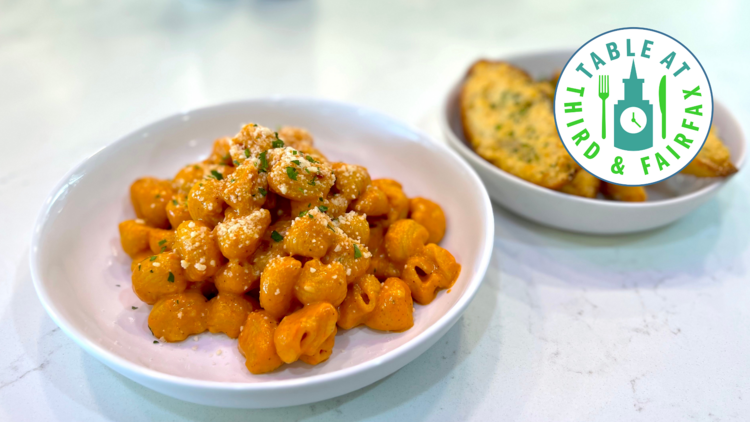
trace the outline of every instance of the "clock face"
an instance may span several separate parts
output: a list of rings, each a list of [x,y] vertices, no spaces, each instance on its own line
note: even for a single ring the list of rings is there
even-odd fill
[[[634,107],[630,107],[623,112],[620,117],[620,122],[621,126],[626,132],[631,133],[638,133],[642,131],[646,126],[647,122],[647,118],[644,112],[640,108]]]

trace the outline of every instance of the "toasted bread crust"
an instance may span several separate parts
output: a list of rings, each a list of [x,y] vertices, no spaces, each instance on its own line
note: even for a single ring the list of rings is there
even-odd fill
[[[549,82],[536,82],[524,71],[507,63],[480,60],[471,67],[461,91],[460,106],[464,134],[478,154],[498,167],[525,180],[550,189],[559,189],[572,180],[577,170],[574,160],[568,154],[559,138],[555,125],[552,107],[553,92]]]
[[[731,163],[729,151],[717,135],[715,129],[712,128],[703,147],[696,157],[682,171],[683,174],[687,174],[699,177],[725,177],[738,172],[737,168]]]

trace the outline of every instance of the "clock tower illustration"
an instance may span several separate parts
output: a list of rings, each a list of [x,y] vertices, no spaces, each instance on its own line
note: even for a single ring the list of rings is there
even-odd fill
[[[633,61],[629,78],[623,79],[624,89],[624,98],[616,103],[614,107],[615,119],[614,146],[619,149],[629,151],[639,151],[651,148],[653,144],[653,127],[652,123],[653,111],[653,105],[647,100],[643,99],[643,87],[644,79],[638,79],[636,71],[635,62]]]

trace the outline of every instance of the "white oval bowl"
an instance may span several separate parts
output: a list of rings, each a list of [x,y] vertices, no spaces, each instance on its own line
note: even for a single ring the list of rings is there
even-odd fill
[[[632,203],[586,198],[565,194],[538,186],[497,168],[474,152],[465,138],[460,115],[459,97],[464,77],[449,91],[440,114],[441,126],[447,142],[477,171],[493,200],[513,212],[532,221],[564,230],[592,234],[620,234],[648,230],[669,224],[681,218],[711,199],[731,177],[719,179],[703,179],[679,174],[663,182],[646,187],[649,199],[642,203]],[[500,59],[526,70],[534,79],[548,78],[564,67],[574,52],[565,50],[513,56]],[[733,163],[740,170],[745,158],[745,140],[739,123],[722,104],[714,100],[714,125],[731,153]]]
[[[258,408],[297,405],[331,398],[366,386],[398,370],[432,346],[457,321],[477,291],[488,266],[494,230],[492,209],[486,190],[473,170],[448,148],[430,140],[426,134],[382,114],[353,105],[317,99],[277,97],[216,105],[172,116],[135,131],[99,151],[70,172],[52,192],[40,214],[33,232],[31,262],[33,282],[42,304],[58,326],[91,355],[123,375],[158,392],[190,402],[225,407]],[[283,124],[307,127],[315,137],[317,146],[333,160],[366,165],[374,178],[391,177],[403,183],[407,196],[426,196],[442,205],[448,220],[448,231],[441,245],[451,251],[463,267],[460,277],[449,293],[444,290],[430,306],[416,306],[414,327],[403,333],[382,333],[359,327],[338,334],[332,357],[324,363],[313,367],[299,362],[265,375],[249,374],[232,338],[207,333],[181,343],[155,344],[146,323],[150,307],[140,302],[131,290],[129,259],[120,248],[117,223],[134,217],[128,198],[129,185],[137,178],[149,175],[170,179],[183,165],[206,158],[216,137],[236,134],[242,122],[254,121],[273,128]]]

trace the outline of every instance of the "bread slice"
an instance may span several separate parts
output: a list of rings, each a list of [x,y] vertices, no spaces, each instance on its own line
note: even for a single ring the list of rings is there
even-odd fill
[[[684,174],[688,174],[699,177],[724,177],[735,173],[739,170],[730,162],[730,152],[717,135],[715,129],[712,127],[703,147],[696,157],[680,172]]]
[[[559,189],[573,179],[577,167],[560,140],[555,125],[552,107],[553,91],[549,81],[536,82],[523,70],[504,62],[493,62],[482,60],[474,64],[469,71],[460,96],[460,108],[465,136],[475,151],[482,157],[501,169],[530,182],[552,189]]]

